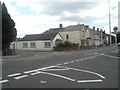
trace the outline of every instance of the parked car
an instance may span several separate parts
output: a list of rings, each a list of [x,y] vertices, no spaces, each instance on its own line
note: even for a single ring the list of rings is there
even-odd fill
[[[118,46],[120,46],[120,42],[119,41]]]

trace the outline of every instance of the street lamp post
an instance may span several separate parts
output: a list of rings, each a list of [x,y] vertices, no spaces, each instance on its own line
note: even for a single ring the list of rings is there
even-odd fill
[[[117,33],[118,27],[116,25],[113,29],[115,33],[116,37],[115,36],[116,48],[116,55],[117,53]]]

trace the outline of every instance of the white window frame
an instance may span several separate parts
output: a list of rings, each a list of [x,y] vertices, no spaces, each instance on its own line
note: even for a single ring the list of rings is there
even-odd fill
[[[51,46],[51,42],[44,42],[44,47],[46,48],[50,48]]]
[[[28,43],[23,43],[23,48],[28,48]]]
[[[34,42],[30,42],[30,48],[36,48],[36,43]]]

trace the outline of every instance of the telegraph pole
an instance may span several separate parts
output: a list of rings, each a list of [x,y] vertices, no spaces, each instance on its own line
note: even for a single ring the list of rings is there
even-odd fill
[[[109,1],[109,27],[110,39],[110,47],[111,45],[111,23],[110,10],[110,0]]]

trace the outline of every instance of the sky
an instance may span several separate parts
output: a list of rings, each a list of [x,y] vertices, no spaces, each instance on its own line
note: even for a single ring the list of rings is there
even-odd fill
[[[60,23],[64,25],[62,26],[65,27],[71,25],[77,25],[78,23],[81,24],[89,25],[90,28],[93,28],[94,25],[97,29],[98,28],[105,30],[106,33],[109,33],[109,0],[2,0],[0,1],[4,2],[8,10],[8,14],[9,13],[16,24],[15,28],[17,29],[17,37],[23,37],[27,34],[40,34],[47,30],[49,30],[49,28],[58,28]],[[113,33],[113,28],[114,26],[118,26],[118,3],[120,0],[110,0],[110,6],[111,24],[111,30]]]

